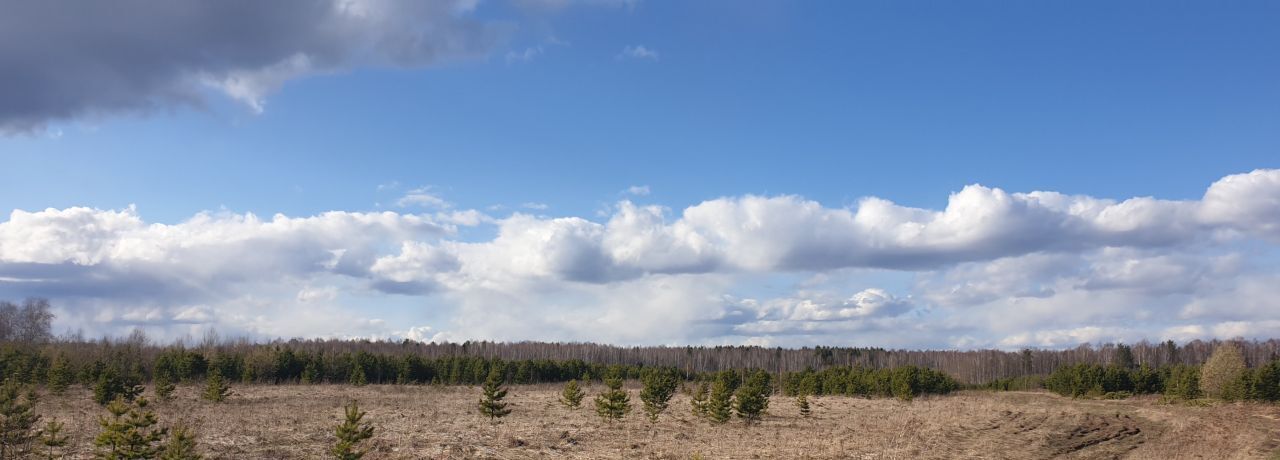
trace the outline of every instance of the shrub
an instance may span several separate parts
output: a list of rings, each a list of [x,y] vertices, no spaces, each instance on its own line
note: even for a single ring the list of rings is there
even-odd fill
[[[1241,399],[1245,397],[1245,389],[1242,385],[1241,376],[1246,370],[1244,359],[1239,349],[1234,343],[1228,342],[1220,344],[1205,363],[1200,372],[1200,386],[1203,393],[1208,397],[1229,400]]]

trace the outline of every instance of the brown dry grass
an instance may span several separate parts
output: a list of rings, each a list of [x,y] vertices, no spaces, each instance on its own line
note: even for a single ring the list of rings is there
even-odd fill
[[[1120,401],[1069,400],[1044,393],[999,393],[973,392],[906,402],[838,397],[811,397],[814,418],[800,418],[791,398],[773,397],[767,418],[748,429],[738,421],[716,427],[690,415],[688,397],[679,394],[657,424],[651,427],[637,409],[618,426],[607,426],[589,408],[590,400],[602,387],[589,387],[584,407],[574,412],[557,405],[558,386],[517,386],[511,388],[512,414],[495,427],[477,415],[478,388],[402,386],[290,386],[239,386],[227,403],[217,405],[198,400],[198,387],[180,387],[173,402],[154,404],[163,424],[182,420],[195,427],[207,457],[232,459],[325,458],[344,402],[355,397],[377,428],[367,459],[454,458],[765,458],[941,459],[946,458],[1113,458],[1159,459],[1202,458],[1269,458],[1280,449],[1280,405],[1239,404],[1204,407],[1162,404],[1151,398]],[[44,398],[39,407],[44,416],[64,420],[72,437],[71,458],[90,458],[97,417],[106,412],[91,401],[88,391],[76,388],[61,396]],[[633,402],[638,404],[636,388],[631,389]]]

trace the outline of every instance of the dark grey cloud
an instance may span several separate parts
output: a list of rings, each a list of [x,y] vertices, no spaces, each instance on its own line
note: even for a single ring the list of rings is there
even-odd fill
[[[141,267],[124,267],[111,264],[87,266],[70,263],[18,263],[0,262],[0,299],[12,299],[32,296],[54,298],[82,297],[87,298],[108,298],[129,302],[160,298],[175,302],[183,302],[200,297],[203,291],[196,283],[185,282],[160,270],[153,270]]]
[[[307,74],[337,71],[355,65],[423,66],[445,59],[484,55],[503,37],[504,26],[472,17],[473,0],[271,0],[194,0],[83,2],[0,0],[0,133],[38,130],[50,121],[128,112],[139,113],[180,106],[199,106],[208,90],[220,91],[257,107],[261,97],[288,79]]]

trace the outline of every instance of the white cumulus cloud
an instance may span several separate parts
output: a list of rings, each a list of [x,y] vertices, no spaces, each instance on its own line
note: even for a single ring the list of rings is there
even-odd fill
[[[1280,320],[1269,300],[1280,296],[1275,267],[1280,170],[1260,170],[1223,178],[1208,187],[1202,200],[1164,200],[1148,197],[1114,200],[1041,191],[1018,193],[973,184],[953,193],[941,210],[908,207],[870,196],[849,207],[831,207],[795,195],[723,197],[679,209],[621,201],[601,220],[516,213],[502,219],[452,205],[423,188],[406,193],[404,204],[426,208],[427,214],[336,211],[301,217],[204,212],[178,223],[147,222],[137,208],[106,210],[80,207],[13,212],[0,225],[0,297],[48,296],[69,305],[59,316],[70,326],[105,328],[127,324],[151,324],[182,328],[207,323],[259,334],[348,334],[321,320],[277,325],[271,322],[305,309],[320,318],[351,320],[370,335],[405,336],[384,317],[404,314],[404,308],[361,315],[358,305],[400,304],[418,298],[446,336],[528,339],[645,341],[625,328],[639,327],[658,341],[820,343],[821,338],[851,334],[910,345],[896,330],[934,346],[1064,346],[1073,341],[1269,333],[1268,321]],[[836,273],[864,273],[857,290],[832,284]],[[465,238],[458,227],[486,227]],[[898,277],[890,290],[881,281],[885,276]],[[520,329],[536,316],[539,328]]]

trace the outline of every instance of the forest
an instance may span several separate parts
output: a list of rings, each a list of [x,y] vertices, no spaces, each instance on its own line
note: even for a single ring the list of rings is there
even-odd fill
[[[607,371],[626,379],[637,379],[645,368],[669,369],[685,380],[695,380],[720,371],[758,369],[776,375],[780,382],[809,381],[815,394],[861,393],[864,385],[831,382],[860,381],[882,369],[910,368],[930,379],[940,375],[960,386],[995,389],[1064,388],[1063,380],[1081,381],[1066,393],[1077,394],[1080,386],[1103,388],[1104,392],[1162,392],[1164,384],[1095,384],[1091,382],[1116,382],[1117,369],[1125,372],[1120,382],[1166,381],[1180,368],[1194,368],[1206,362],[1222,341],[1084,345],[1066,350],[891,350],[859,347],[765,348],[752,346],[678,347],[626,347],[589,343],[494,342],[434,343],[399,341],[300,339],[254,342],[244,338],[225,340],[210,332],[197,343],[154,344],[140,329],[123,338],[86,339],[78,336],[53,336],[51,327],[53,315],[46,299],[28,299],[20,304],[0,301],[0,377],[24,383],[58,382],[92,384],[104,378],[143,383],[159,378],[175,382],[197,381],[214,372],[231,381],[254,384],[319,383],[476,385],[483,382],[494,368],[502,369],[506,383],[525,384],[601,379]],[[1231,341],[1245,368],[1264,370],[1280,356],[1280,339],[1262,341]],[[1061,378],[1063,372],[1082,373],[1084,380]]]
[[[305,385],[356,388],[374,385],[449,387],[481,386],[482,396],[475,412],[494,422],[511,414],[507,385],[564,384],[558,402],[570,411],[582,406],[583,385],[604,385],[594,402],[596,412],[609,426],[628,415],[633,405],[624,381],[641,383],[640,400],[647,419],[656,422],[678,392],[688,396],[693,415],[717,426],[737,416],[746,426],[761,421],[774,394],[792,399],[802,418],[811,417],[810,397],[890,398],[908,402],[925,395],[946,395],[961,389],[1000,391],[1047,390],[1069,398],[1119,399],[1154,393],[1166,400],[1280,401],[1280,367],[1275,340],[1083,346],[1066,350],[910,351],[872,348],[624,347],[586,343],[516,343],[468,342],[460,344],[353,340],[277,340],[259,343],[243,339],[223,340],[210,333],[198,343],[154,343],[139,329],[124,338],[86,339],[76,335],[58,337],[52,334],[53,313],[47,300],[29,299],[20,303],[0,303],[0,459],[35,453],[37,444],[48,448],[48,458],[67,444],[63,424],[53,419],[37,430],[39,389],[59,398],[77,385],[111,416],[101,418],[95,453],[101,458],[198,459],[196,435],[182,422],[161,428],[143,393],[148,385],[159,402],[171,402],[179,384],[200,389],[199,399],[216,405],[236,396],[230,385],[255,386]],[[374,433],[354,399],[346,407],[331,452],[335,458],[356,459],[368,451],[360,444]]]

